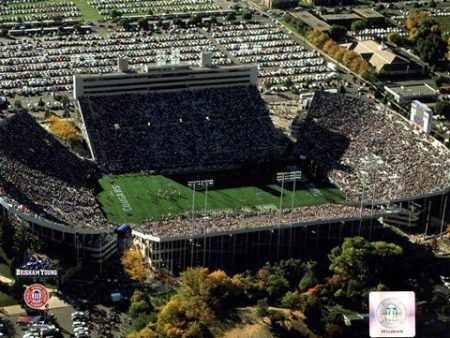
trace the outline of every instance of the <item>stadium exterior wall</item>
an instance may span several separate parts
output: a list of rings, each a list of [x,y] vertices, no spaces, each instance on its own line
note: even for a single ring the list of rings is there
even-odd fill
[[[410,198],[405,198],[394,201],[379,203],[375,202],[372,217],[370,216],[324,220],[294,224],[285,224],[269,227],[257,227],[192,235],[182,235],[174,237],[159,237],[132,230],[133,244],[139,248],[151,267],[156,270],[165,269],[175,273],[188,267],[198,265],[219,268],[242,266],[254,264],[256,259],[263,263],[271,259],[278,259],[298,256],[306,251],[320,249],[337,243],[346,237],[361,235],[371,240],[374,236],[376,230],[380,228],[385,224],[395,224],[391,220],[404,216],[406,223],[399,225],[405,227],[418,226],[425,234],[436,233],[442,233],[445,224],[450,221],[450,208],[447,207],[450,188],[444,191]],[[419,217],[412,222],[412,206],[420,207]]]
[[[203,233],[192,236],[182,236],[162,238],[146,234],[133,230],[134,245],[139,248],[151,267],[156,270],[165,269],[175,273],[188,267],[201,265],[213,268],[229,268],[250,266],[255,263],[255,259],[263,263],[271,259],[279,259],[297,256],[311,249],[315,250],[335,243],[346,237],[360,235],[370,238],[374,235],[374,231],[382,226],[378,219],[384,215],[394,213],[392,210],[381,213],[377,212],[372,218],[368,216],[317,221],[277,225],[270,227],[259,227],[220,232]]]
[[[84,257],[88,260],[95,263],[102,263],[109,259],[113,254],[117,252],[117,236],[107,236],[112,233],[112,230],[101,230],[81,229],[50,221],[32,214],[19,210],[16,205],[4,197],[0,197],[0,208],[4,217],[15,217],[19,220],[28,224],[31,231],[40,237],[53,243],[70,247],[74,250],[74,254]]]

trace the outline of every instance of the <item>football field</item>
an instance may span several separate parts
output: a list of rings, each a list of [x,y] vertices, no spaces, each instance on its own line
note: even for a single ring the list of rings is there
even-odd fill
[[[206,191],[202,190],[194,192],[188,185],[188,178],[181,179],[158,175],[134,175],[105,176],[99,180],[102,191],[97,195],[97,199],[103,211],[110,222],[118,224],[123,223],[138,223],[146,220],[191,213],[194,198],[195,212],[203,215],[205,208],[205,199]],[[266,183],[252,183],[238,182],[232,177],[222,177],[214,178],[214,186],[208,189],[206,206],[209,213],[224,210],[234,210],[254,208],[279,208],[282,186],[274,182]],[[343,196],[339,189],[330,185],[322,186],[310,179],[305,182],[297,182],[294,200],[294,206],[316,205],[326,203],[337,203],[343,201]],[[290,208],[293,200],[293,183],[285,183],[282,201],[283,208]]]

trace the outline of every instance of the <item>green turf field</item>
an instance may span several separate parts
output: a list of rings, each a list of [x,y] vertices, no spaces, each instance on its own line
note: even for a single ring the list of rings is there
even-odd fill
[[[175,179],[158,175],[151,176],[147,175],[122,175],[120,176],[110,176],[100,179],[99,184],[103,190],[97,195],[97,199],[102,209],[110,222],[118,224],[123,223],[138,223],[144,220],[159,218],[163,216],[191,213],[193,192],[187,185],[188,179]],[[215,178],[215,187],[208,189],[208,195],[207,206],[209,211],[216,211],[228,209],[242,209],[251,207],[272,208],[278,208],[280,202],[281,186],[273,183],[241,184],[244,182],[237,182],[232,178]],[[343,195],[337,188],[330,186],[317,186],[315,191],[314,185],[307,187],[301,183],[297,183],[294,201],[295,206],[313,205],[334,202],[339,202],[343,201]],[[195,196],[195,211],[201,213],[205,210],[205,191],[196,191]],[[286,184],[283,195],[283,208],[290,208],[292,201],[292,184]]]

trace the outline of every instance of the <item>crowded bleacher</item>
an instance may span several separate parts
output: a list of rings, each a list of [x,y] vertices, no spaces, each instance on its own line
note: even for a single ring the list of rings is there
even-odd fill
[[[323,92],[316,92],[298,138],[298,152],[317,163],[320,169],[340,187],[350,200],[371,200],[389,200],[422,195],[445,190],[450,184],[450,158],[446,149],[434,139],[411,126],[408,121],[396,114],[380,108],[360,99],[348,96]]]
[[[240,212],[224,212],[208,217],[197,218],[193,224],[191,217],[168,218],[145,222],[137,226],[134,230],[144,233],[160,237],[167,237],[181,235],[193,235],[205,233],[217,233],[250,228],[257,229],[255,228],[272,227],[278,225],[329,220],[334,219],[345,219],[362,217],[366,217],[370,215],[370,210],[350,206],[334,204],[323,204],[325,205],[307,206],[301,208],[290,210],[285,210],[282,214],[278,211],[257,211],[244,213]],[[376,215],[381,215],[384,211],[374,211]]]
[[[277,149],[280,139],[273,126],[264,103],[261,98],[256,87],[237,87],[188,90],[164,93],[157,93],[104,96],[88,96],[80,98],[79,102],[95,159],[109,171],[117,173],[124,172],[157,170],[162,172],[166,170],[223,168],[223,165],[233,165],[248,161],[254,162],[276,156]]]
[[[0,197],[7,200],[11,205],[25,213],[31,213],[51,221],[82,228],[101,229],[107,227],[107,223],[95,199],[93,192],[90,187],[89,177],[96,177],[97,169],[87,162],[77,157],[46,131],[29,115],[25,113],[20,113],[5,121],[0,124]]]

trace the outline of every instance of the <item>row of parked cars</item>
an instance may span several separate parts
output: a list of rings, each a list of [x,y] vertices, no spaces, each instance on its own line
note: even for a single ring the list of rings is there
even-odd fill
[[[89,338],[91,337],[90,333],[89,324],[85,313],[81,311],[76,311],[71,314],[72,323],[73,327],[74,334],[76,338]]]

